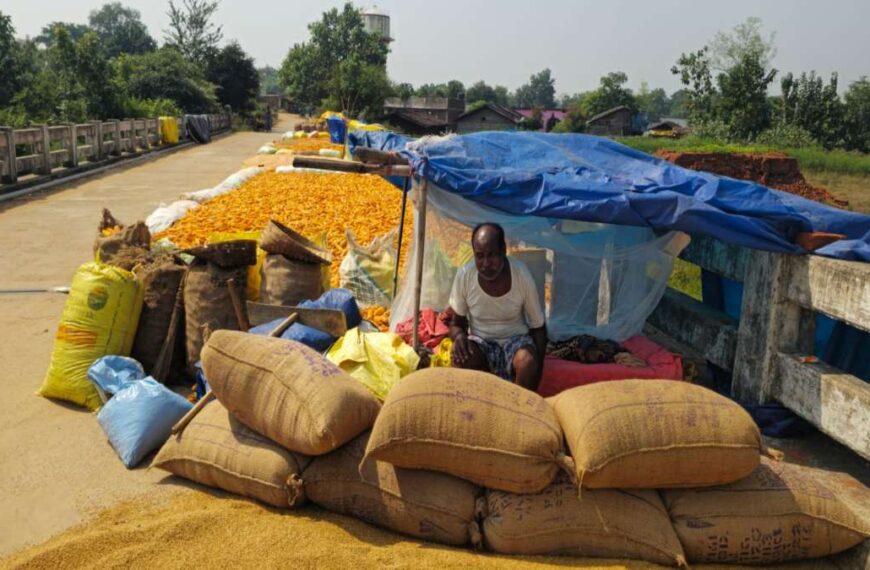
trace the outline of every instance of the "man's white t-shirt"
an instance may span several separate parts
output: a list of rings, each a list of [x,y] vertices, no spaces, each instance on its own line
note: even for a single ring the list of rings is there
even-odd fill
[[[454,281],[449,301],[456,314],[469,318],[470,333],[487,340],[502,341],[514,336],[527,334],[530,328],[538,328],[544,325],[544,314],[540,304],[534,281],[526,265],[520,261],[507,256],[511,274],[511,288],[506,294],[499,297],[492,297],[479,286],[478,273],[473,260],[459,269]]]

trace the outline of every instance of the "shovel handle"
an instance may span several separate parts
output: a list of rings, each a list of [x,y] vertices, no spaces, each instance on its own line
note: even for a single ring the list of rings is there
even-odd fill
[[[214,393],[210,390],[194,405],[195,406],[184,415],[171,429],[171,434],[175,435],[182,431],[193,419],[214,397]]]
[[[298,313],[294,313],[290,314],[290,315],[270,332],[268,336],[271,337],[279,337],[294,323],[298,320]]]

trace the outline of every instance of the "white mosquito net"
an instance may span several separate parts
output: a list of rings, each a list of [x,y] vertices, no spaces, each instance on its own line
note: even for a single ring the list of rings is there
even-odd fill
[[[428,192],[422,286],[421,307],[442,311],[448,306],[452,283],[458,268],[473,260],[470,240],[472,228],[481,222],[494,222],[503,226],[508,243],[508,253],[526,262],[538,284],[540,298],[545,301],[548,334],[551,340],[563,340],[582,333],[619,341],[640,333],[646,320],[663,295],[676,256],[689,242],[688,236],[680,232],[670,232],[660,235],[648,228],[571,221],[529,216],[514,216],[481,205],[441,189],[430,182]],[[413,271],[416,261],[416,244],[412,243],[398,290],[391,307],[391,328],[413,316]],[[420,198],[416,184],[409,197],[415,202]]]

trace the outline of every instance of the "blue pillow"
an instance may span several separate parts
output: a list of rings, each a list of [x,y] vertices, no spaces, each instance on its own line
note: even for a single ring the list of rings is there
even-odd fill
[[[280,338],[299,342],[319,352],[324,352],[335,342],[336,338],[327,333],[300,323],[294,323],[282,334]],[[278,319],[273,321],[259,325],[250,329],[249,333],[261,335],[267,335],[284,320]]]
[[[132,382],[115,394],[99,411],[97,418],[113,447],[126,467],[133,468],[148,454],[163,445],[170,435],[171,427],[183,417],[193,406],[186,399],[170,390],[152,378],[146,378]]]

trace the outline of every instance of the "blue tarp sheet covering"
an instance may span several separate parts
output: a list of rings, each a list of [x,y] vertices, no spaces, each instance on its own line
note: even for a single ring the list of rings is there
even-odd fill
[[[870,216],[840,210],[756,184],[686,169],[607,139],[582,134],[560,135],[543,133],[489,132],[421,140],[406,148],[413,139],[392,133],[354,131],[350,136],[350,145],[397,151],[408,159],[416,172],[449,192],[511,214],[648,227],[658,230],[677,230],[714,237],[732,244],[776,252],[805,253],[793,241],[796,233],[814,231],[844,234],[848,237],[816,251],[817,255],[853,260],[870,261]]]

